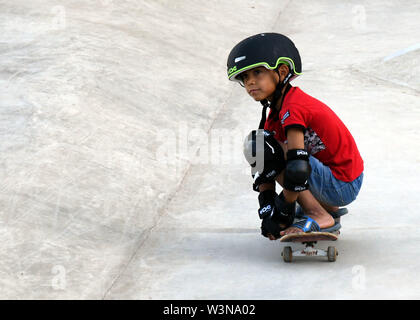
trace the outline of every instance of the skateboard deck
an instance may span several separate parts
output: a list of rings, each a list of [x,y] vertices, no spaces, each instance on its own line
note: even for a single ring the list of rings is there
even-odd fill
[[[301,243],[309,242],[313,242],[325,240],[332,241],[336,241],[339,237],[335,234],[327,232],[309,232],[307,233],[301,232],[299,233],[295,233],[283,236],[280,239],[281,242],[303,242]]]

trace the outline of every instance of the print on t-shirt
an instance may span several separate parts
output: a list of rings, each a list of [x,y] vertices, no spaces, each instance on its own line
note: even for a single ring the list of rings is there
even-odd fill
[[[308,152],[309,154],[313,155],[325,149],[326,149],[326,147],[320,138],[313,129],[312,129],[308,127],[305,131],[304,136],[304,142],[305,148]]]

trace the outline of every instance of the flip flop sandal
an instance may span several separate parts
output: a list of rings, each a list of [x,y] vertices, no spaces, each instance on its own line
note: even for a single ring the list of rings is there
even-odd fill
[[[337,231],[342,228],[341,227],[341,226],[340,222],[338,222],[336,221],[334,225],[335,226],[333,226],[326,228],[320,229],[321,232],[325,232],[332,233]]]
[[[304,232],[313,232],[320,231],[320,228],[317,222],[311,218],[307,216],[302,216],[301,218],[291,225],[291,227],[295,227],[301,229],[303,233]]]
[[[304,232],[332,232],[337,231],[341,228],[341,224],[337,222],[336,222],[334,226],[326,228],[321,229],[316,221],[311,218],[307,216],[303,216],[302,218],[298,220],[293,224],[292,223],[291,227],[295,227],[301,229],[303,233]]]

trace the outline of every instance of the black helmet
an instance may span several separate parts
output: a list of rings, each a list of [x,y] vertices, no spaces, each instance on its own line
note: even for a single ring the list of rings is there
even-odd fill
[[[283,63],[289,66],[290,73],[287,81],[290,81],[302,73],[301,59],[298,51],[293,42],[287,37],[281,34],[275,33],[262,33],[247,38],[236,45],[230,52],[227,62],[227,72],[229,80],[241,82],[237,76],[243,72],[252,68],[263,66],[268,69],[275,70]]]

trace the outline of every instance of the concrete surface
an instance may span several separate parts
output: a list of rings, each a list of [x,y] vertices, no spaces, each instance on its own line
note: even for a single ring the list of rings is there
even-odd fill
[[[420,163],[420,101],[420,30],[418,20],[420,5],[417,1],[368,1],[350,1],[338,4],[334,1],[133,1],[21,1],[0,1],[0,243],[0,298],[9,299],[396,299],[420,297],[419,260],[420,217],[418,204]],[[285,265],[280,256],[282,245],[259,236],[256,193],[251,190],[251,177],[241,149],[244,136],[259,123],[260,108],[239,86],[226,80],[225,60],[232,46],[249,35],[265,31],[281,32],[291,37],[301,52],[304,74],[292,83],[326,103],[340,116],[354,135],[365,162],[365,181],[358,199],[349,206],[350,214],[342,219],[342,235],[337,244],[340,255],[334,264],[320,259],[300,259]]]

